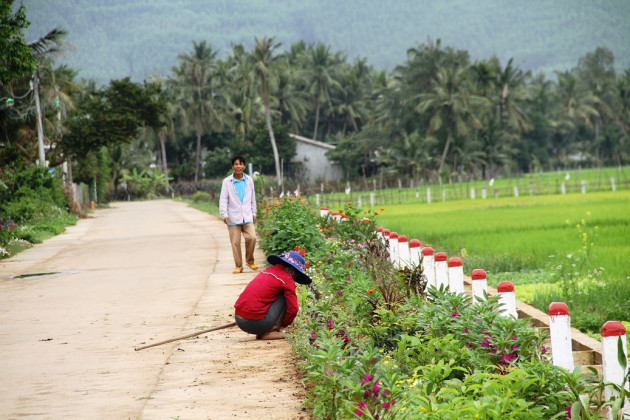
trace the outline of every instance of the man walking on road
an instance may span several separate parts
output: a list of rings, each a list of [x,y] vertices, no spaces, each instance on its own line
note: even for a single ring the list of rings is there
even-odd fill
[[[245,261],[247,266],[255,271],[259,269],[254,262],[254,254],[256,243],[256,235],[254,225],[256,218],[256,203],[254,183],[251,177],[245,174],[246,162],[242,156],[237,155],[232,158],[232,164],[233,174],[223,180],[220,197],[219,208],[220,214],[228,228],[229,237],[236,269],[232,273],[237,274],[243,272],[243,264],[241,246],[241,233],[245,240]]]

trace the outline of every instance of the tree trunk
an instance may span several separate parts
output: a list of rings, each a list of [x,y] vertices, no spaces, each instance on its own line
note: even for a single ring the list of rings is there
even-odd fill
[[[161,148],[162,159],[163,169],[163,173],[165,177],[167,187],[169,184],[168,178],[167,159],[165,147],[165,129],[166,128],[162,127],[159,133],[160,144]]]
[[[317,139],[317,135],[319,120],[320,108],[320,104],[319,100],[317,100],[316,105],[316,112],[314,129],[312,139],[315,140]]]
[[[200,162],[201,146],[201,138],[202,134],[201,131],[197,131],[196,155],[196,157],[195,178],[194,179],[195,185],[198,185],[199,175]]]
[[[278,179],[278,187],[283,185],[282,175],[280,169],[279,156],[272,127],[271,120],[270,109],[268,101],[265,101],[264,107],[265,105],[266,122],[269,133],[271,143],[274,157],[275,168],[276,170],[276,175]]]

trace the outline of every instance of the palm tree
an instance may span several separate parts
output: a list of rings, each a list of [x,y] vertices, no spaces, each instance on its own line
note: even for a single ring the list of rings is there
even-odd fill
[[[468,125],[471,121],[475,127],[480,127],[479,123],[470,111],[471,94],[468,90],[466,76],[468,68],[461,66],[453,66],[440,69],[429,92],[419,95],[420,102],[416,109],[421,113],[429,112],[431,116],[428,132],[430,134],[436,132],[444,127],[446,131],[446,137],[439,165],[438,172],[442,172],[449,148],[455,134],[464,135],[468,134]]]
[[[201,155],[201,139],[208,124],[208,121],[214,118],[216,104],[212,102],[215,98],[212,82],[212,69],[217,52],[204,41],[197,43],[193,40],[193,51],[189,53],[182,53],[178,54],[179,66],[172,68],[176,78],[176,83],[179,89],[179,102],[186,117],[185,120],[188,125],[192,125],[196,134],[195,172],[194,181],[196,185],[199,180],[199,175]]]
[[[278,56],[274,54],[275,50],[280,47],[281,43],[275,43],[274,38],[266,38],[260,39],[256,37],[255,40],[256,44],[250,56],[252,64],[251,70],[253,77],[258,87],[258,91],[265,110],[266,123],[269,134],[273,152],[276,174],[279,186],[283,185],[282,175],[280,165],[279,156],[271,122],[270,96],[277,82],[277,68]]]
[[[318,132],[321,107],[322,103],[329,102],[332,89],[341,89],[341,85],[338,80],[337,70],[341,61],[342,53],[331,54],[330,47],[320,42],[315,46],[310,46],[302,56],[302,69],[299,76],[308,82],[308,90],[314,102],[315,112],[315,119],[312,138],[316,141]]]

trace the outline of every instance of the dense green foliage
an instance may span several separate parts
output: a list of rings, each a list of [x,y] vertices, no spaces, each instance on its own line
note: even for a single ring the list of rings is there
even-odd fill
[[[440,38],[448,45],[469,51],[474,59],[485,59],[496,54],[503,63],[513,56],[516,63],[526,70],[543,71],[548,75],[571,68],[579,57],[599,46],[609,47],[619,59],[617,70],[630,67],[629,35],[630,31],[630,5],[624,0],[610,0],[599,2],[584,0],[565,0],[549,2],[541,0],[523,2],[494,0],[471,2],[466,0],[432,1],[403,0],[347,2],[329,0],[280,2],[269,0],[212,1],[190,0],[179,1],[157,0],[142,4],[120,0],[101,1],[85,0],[26,0],[27,16],[33,24],[28,30],[28,40],[38,37],[50,26],[62,26],[70,31],[69,41],[77,48],[64,59],[72,67],[82,69],[83,77],[96,79],[99,84],[107,84],[109,80],[129,76],[136,81],[141,81],[150,74],[167,75],[179,53],[189,48],[191,40],[205,40],[218,49],[222,57],[231,50],[232,43],[253,46],[255,36],[274,36],[287,47],[301,40],[310,43],[320,41],[346,53],[351,57],[364,57],[379,70],[390,70],[404,61],[407,49],[430,38]]]
[[[307,404],[314,417],[325,419],[364,417],[385,419],[448,418],[525,419],[558,418],[598,418],[597,409],[603,405],[616,407],[616,414],[623,403],[623,397],[604,403],[600,397],[604,385],[595,373],[570,373],[552,365],[542,343],[546,335],[530,327],[527,321],[499,315],[498,298],[485,299],[473,305],[469,297],[431,288],[427,294],[420,267],[397,271],[387,259],[386,245],[375,235],[375,223],[361,217],[365,212],[347,205],[342,212],[348,217],[341,221],[331,217],[319,219],[327,240],[306,244],[306,258],[310,260],[309,276],[314,280],[311,287],[298,286],[300,309],[289,335],[303,370],[308,391]],[[315,216],[269,207],[261,219],[261,233],[270,225],[312,223]],[[285,200],[280,206],[291,208],[299,205]],[[282,245],[287,249],[295,242],[287,237]],[[273,250],[264,248],[268,255]]]
[[[14,12],[12,4],[13,0],[9,1],[3,1],[0,5],[0,86],[5,85],[11,81],[11,79],[24,76],[28,77],[32,75],[36,65],[35,57],[33,57],[31,47],[27,45],[22,35],[22,31],[28,27],[30,23],[26,18],[25,7],[20,4]],[[4,99],[0,105],[5,105]]]
[[[12,255],[12,250],[27,247],[29,243],[39,243],[44,239],[65,231],[65,226],[76,223],[77,216],[69,213],[64,194],[64,188],[60,178],[51,174],[47,169],[35,166],[24,169],[14,168],[10,170],[0,171],[0,224],[2,232],[0,234],[0,259]]]

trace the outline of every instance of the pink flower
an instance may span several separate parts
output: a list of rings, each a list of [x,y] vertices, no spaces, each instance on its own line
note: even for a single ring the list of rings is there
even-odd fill
[[[547,351],[545,346],[543,344],[542,349],[542,353],[546,353]]]
[[[464,333],[468,333],[469,331],[466,327],[463,331]]]
[[[358,409],[355,412],[355,413],[357,417],[361,417],[362,415],[362,411]]]
[[[382,407],[386,409],[390,408],[390,404],[386,402],[382,404]]]
[[[360,402],[359,403],[359,408],[364,409],[366,406],[366,404],[362,401]]]
[[[343,294],[343,292],[342,291],[338,291],[337,294],[338,296],[342,296]]]
[[[455,311],[450,315],[453,317],[458,317],[461,315],[456,311]]]
[[[372,375],[365,373],[364,376],[364,378],[366,382],[370,382],[372,379]]]

